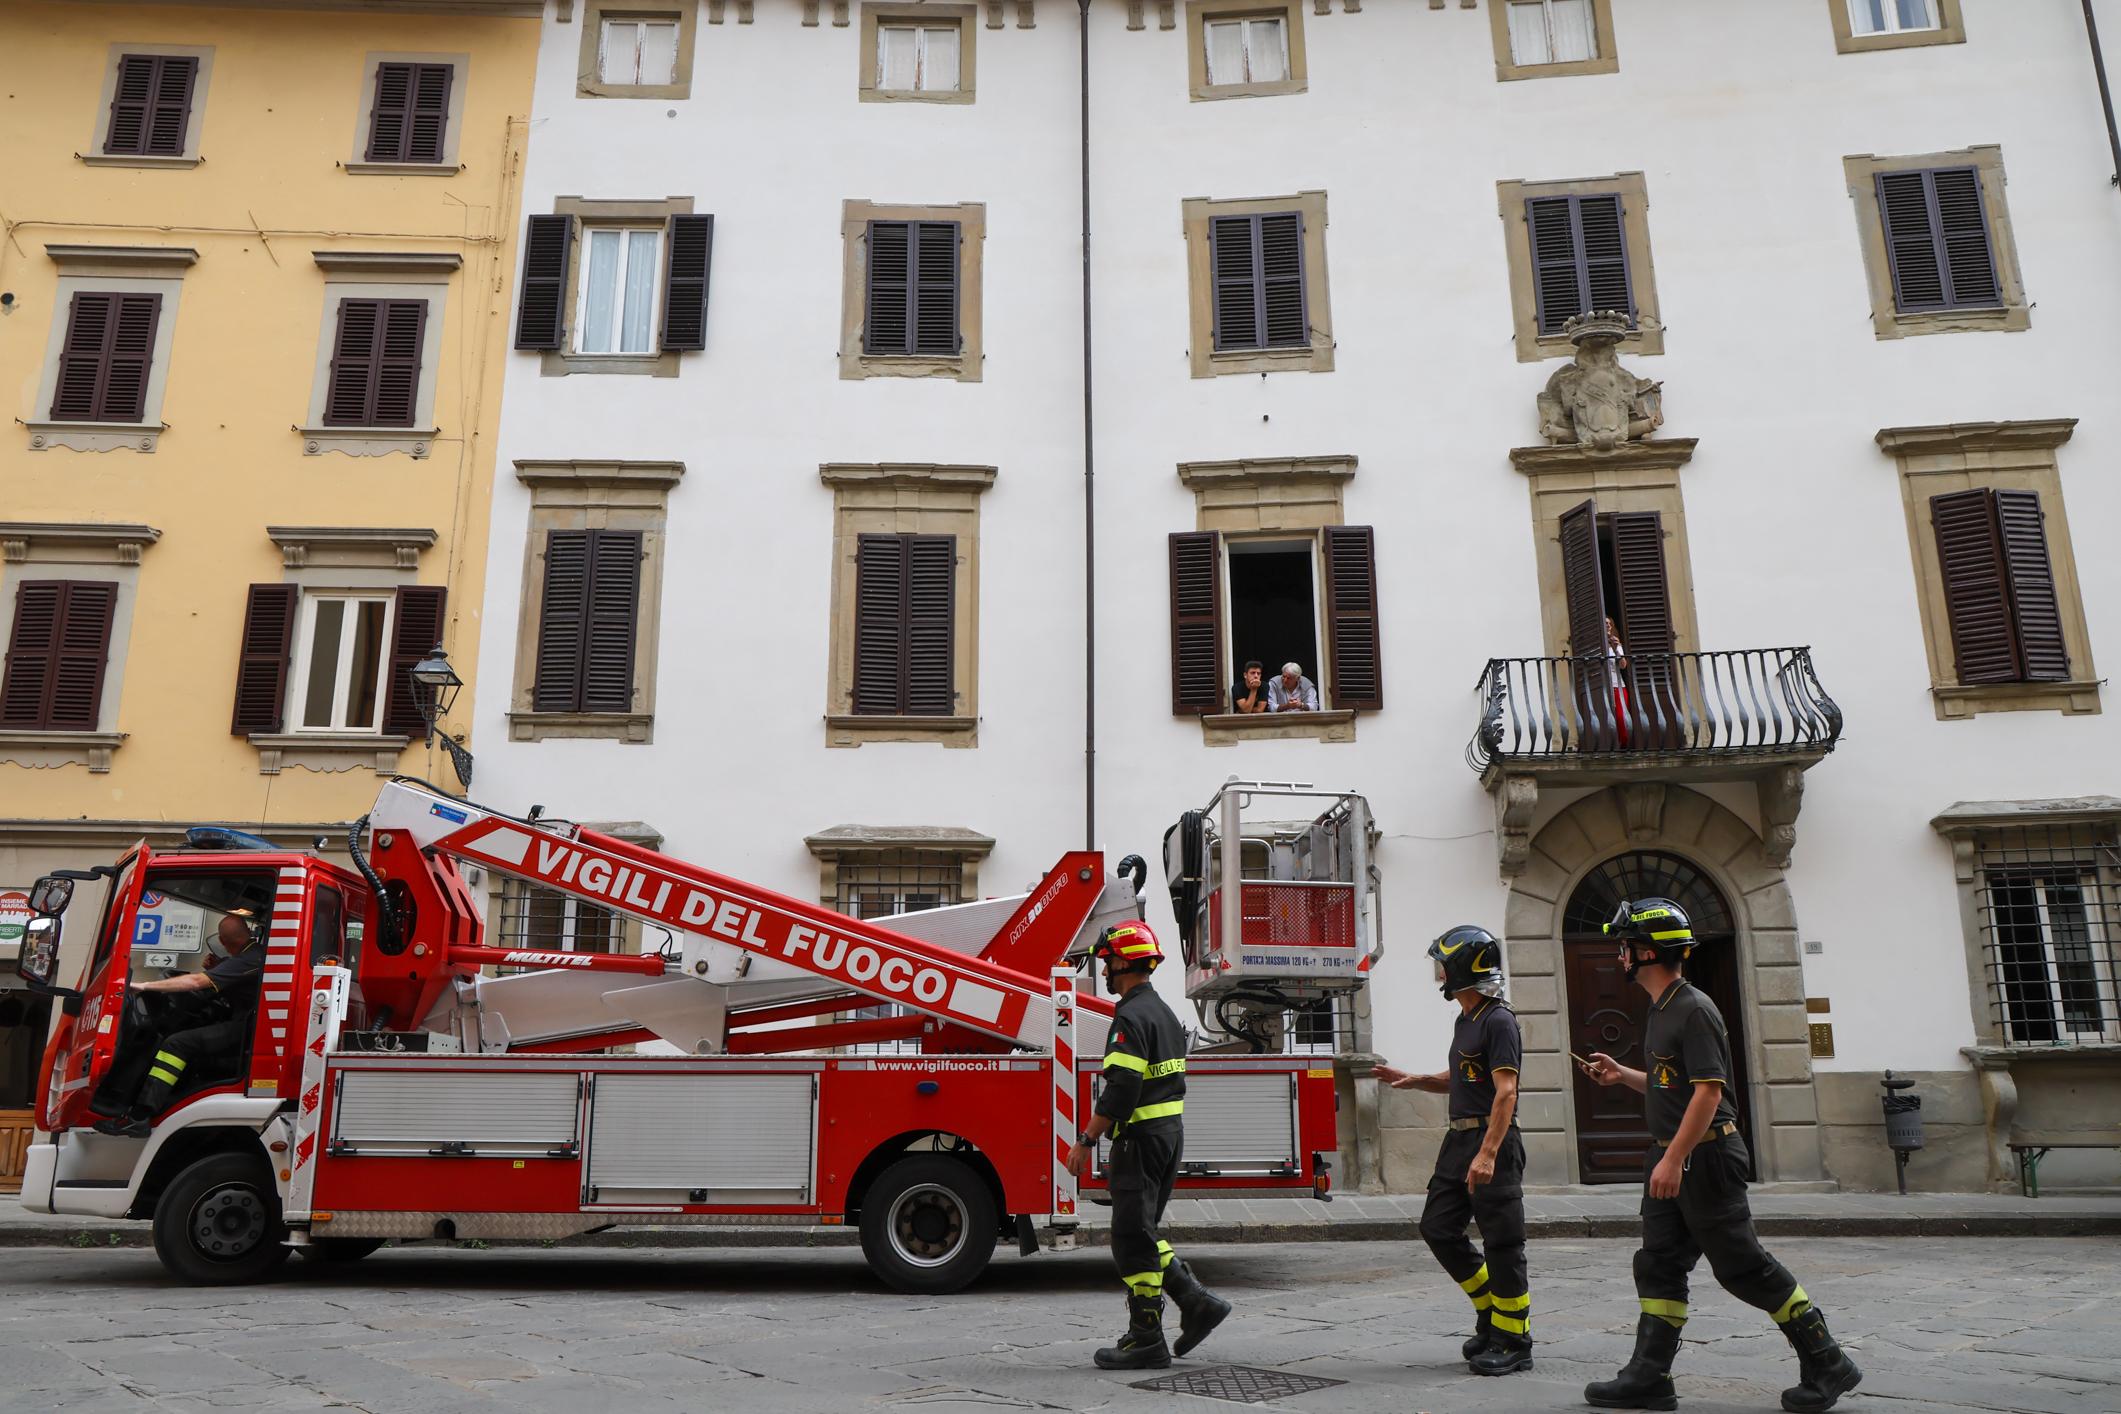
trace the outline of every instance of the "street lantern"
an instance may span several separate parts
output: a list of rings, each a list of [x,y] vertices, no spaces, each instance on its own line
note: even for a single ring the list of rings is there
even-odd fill
[[[468,790],[472,778],[473,756],[453,737],[438,728],[438,720],[450,711],[463,685],[462,680],[450,664],[444,648],[438,643],[429,654],[410,669],[415,705],[430,733],[443,744],[449,753],[454,771],[461,785]]]

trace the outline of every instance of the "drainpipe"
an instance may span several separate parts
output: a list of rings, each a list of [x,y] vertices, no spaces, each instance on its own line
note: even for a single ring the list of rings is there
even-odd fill
[[[1080,188],[1082,271],[1082,380],[1083,466],[1085,699],[1084,708],[1084,848],[1096,848],[1096,674],[1094,466],[1094,405],[1092,375],[1092,268],[1090,212],[1089,24],[1091,0],[1078,0],[1081,24],[1079,44]]]
[[[2111,149],[2115,165],[2115,171],[2109,183],[2121,187],[2121,129],[2117,129],[2114,103],[2104,62],[2103,50],[2100,42],[2092,0],[2083,0],[2083,10]]]

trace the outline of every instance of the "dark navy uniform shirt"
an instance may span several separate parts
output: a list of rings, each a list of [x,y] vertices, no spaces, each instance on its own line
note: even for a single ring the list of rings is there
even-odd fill
[[[214,992],[238,1014],[251,1009],[257,998],[265,962],[266,949],[261,943],[253,943],[238,953],[214,960],[205,970],[205,975],[212,984]]]
[[[1114,1134],[1129,1131],[1155,1132],[1179,1128],[1185,1090],[1185,1032],[1152,985],[1139,985],[1119,998],[1103,1058],[1103,1087],[1093,1111],[1114,1120]]]
[[[1453,1119],[1486,1117],[1494,1105],[1496,1091],[1493,1077],[1496,1071],[1518,1071],[1521,1061],[1521,1038],[1518,1022],[1511,1009],[1501,1001],[1486,998],[1470,1013],[1462,1012],[1454,1028],[1450,1065],[1449,1116]]]
[[[1727,1028],[1714,1002],[1682,977],[1651,1005],[1645,1028],[1646,1118],[1654,1143],[1669,1144],[1681,1123],[1698,1081],[1716,1081],[1721,1092],[1711,1127],[1735,1120],[1735,1110],[1728,1093],[1731,1059]]]

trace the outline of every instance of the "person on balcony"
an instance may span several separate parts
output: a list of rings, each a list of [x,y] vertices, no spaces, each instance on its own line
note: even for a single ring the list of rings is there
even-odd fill
[[[1609,615],[1604,618],[1605,636],[1605,653],[1612,694],[1618,744],[1623,747],[1629,746],[1629,696],[1626,684],[1626,671],[1629,665],[1624,644],[1614,619]]]
[[[1251,660],[1246,663],[1240,680],[1232,688],[1232,711],[1237,714],[1262,714],[1268,711],[1269,692],[1263,681],[1263,664],[1258,660]]]
[[[1318,711],[1320,706],[1318,690],[1311,680],[1304,676],[1298,663],[1291,661],[1284,664],[1279,675],[1268,684],[1268,709],[1275,713],[1295,711]]]

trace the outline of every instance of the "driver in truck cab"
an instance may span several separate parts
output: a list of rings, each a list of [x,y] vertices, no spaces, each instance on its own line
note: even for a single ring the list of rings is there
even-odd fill
[[[106,1077],[89,1104],[93,1111],[104,1116],[93,1128],[104,1134],[141,1138],[149,1136],[152,1117],[162,1110],[193,1066],[241,1051],[253,1024],[266,953],[256,942],[249,919],[234,912],[224,915],[216,929],[216,957],[203,971],[129,984],[123,1038]]]

